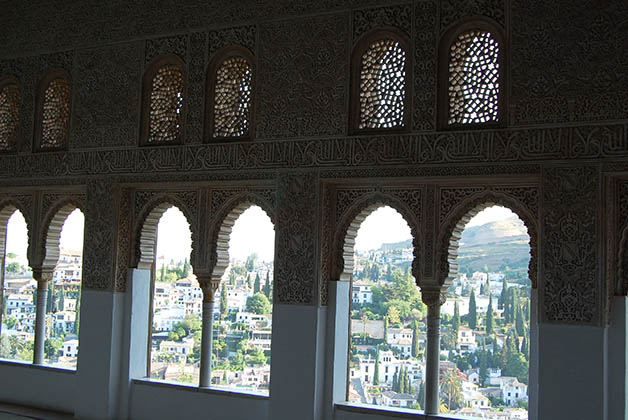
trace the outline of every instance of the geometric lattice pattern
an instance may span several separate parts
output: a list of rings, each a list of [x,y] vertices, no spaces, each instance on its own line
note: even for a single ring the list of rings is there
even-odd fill
[[[397,41],[390,39],[382,39],[372,43],[362,57],[360,75],[360,115],[358,129],[373,128],[385,128],[404,127],[404,116],[406,76],[405,68],[406,60],[406,52]]]
[[[14,150],[19,125],[21,94],[17,85],[13,84],[9,84],[0,89],[0,151]]]
[[[242,57],[230,57],[222,62],[217,70],[216,79],[214,105],[214,128],[213,137],[235,137],[247,135],[249,130],[249,113],[251,102],[252,72],[247,60]]]
[[[180,135],[182,123],[183,93],[184,80],[182,70],[176,65],[163,65],[157,72],[153,78],[150,95],[149,126],[149,130],[147,140],[148,143],[161,143],[177,141]]]
[[[450,51],[449,74],[449,124],[467,124],[491,122],[498,121],[499,75],[499,45],[489,32],[476,30],[472,30],[460,34],[457,39],[452,45]]]
[[[68,137],[70,114],[70,109],[71,89],[68,80],[62,78],[52,79],[44,93],[43,109],[42,114],[42,128],[40,146],[41,149],[47,149],[62,148],[66,146]]]

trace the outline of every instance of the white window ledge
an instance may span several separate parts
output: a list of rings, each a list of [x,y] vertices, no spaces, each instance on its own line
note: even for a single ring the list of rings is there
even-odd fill
[[[402,408],[379,406],[357,403],[336,403],[334,407],[338,410],[364,414],[369,415],[373,415],[384,416],[392,418],[397,418],[417,420],[471,420],[477,418],[465,416],[462,417],[444,414],[432,415],[427,415],[420,411]]]
[[[48,365],[35,365],[30,362],[21,361],[15,360],[4,359],[0,359],[0,366],[8,366],[22,368],[27,368],[39,370],[50,371],[61,373],[70,374],[76,374],[76,369],[67,368]]]
[[[242,398],[262,400],[266,400],[270,397],[266,394],[261,392],[242,390],[213,386],[209,388],[202,388],[196,385],[163,380],[146,378],[144,379],[134,379],[132,384],[144,385],[177,389],[188,392],[199,392],[211,394],[227,396],[237,398]]]

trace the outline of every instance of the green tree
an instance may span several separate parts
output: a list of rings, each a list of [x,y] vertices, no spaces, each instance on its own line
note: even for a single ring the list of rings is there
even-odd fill
[[[525,322],[523,318],[523,312],[521,307],[518,303],[516,306],[515,315],[515,328],[516,332],[519,337],[524,337],[525,333]]]
[[[220,295],[220,313],[222,318],[224,319],[227,315],[228,310],[227,293],[224,283],[221,288]]]
[[[253,284],[251,278],[250,279],[250,274],[247,273],[246,282],[247,284],[249,289],[251,289],[253,288]]]
[[[394,374],[393,373],[392,387],[392,391],[397,392],[399,392],[399,376],[396,370]]]
[[[254,290],[253,288],[254,293],[257,293],[261,291],[261,280],[258,272],[256,275],[254,283]]]
[[[264,293],[269,300],[270,302],[271,298],[271,286],[269,274],[271,272],[269,271],[266,272],[266,277],[264,287]]]
[[[46,313],[53,313],[56,305],[56,295],[54,292],[54,286],[52,281],[51,281],[49,282],[48,283],[47,294],[46,309]]]
[[[420,354],[419,343],[419,337],[418,324],[415,320],[412,324],[413,328],[412,327],[413,332],[412,341],[412,357],[417,358],[418,358]]]
[[[78,295],[76,298],[75,313],[76,314],[75,321],[73,325],[72,330],[73,334],[77,335],[78,337],[80,330],[80,317],[81,305],[82,287],[79,286]]]
[[[406,383],[407,385],[406,378],[406,374],[405,369],[403,366],[400,370],[399,381],[399,393],[405,393],[406,391]]]
[[[421,407],[424,407],[425,405],[425,381],[421,381],[421,385],[420,383],[417,399],[418,404],[419,403]]]
[[[457,340],[460,324],[460,318],[458,302],[456,300],[455,302],[454,309],[454,313],[452,321],[452,330],[454,334],[455,340],[456,342]]]
[[[468,324],[470,329],[475,330],[477,326],[477,306],[476,302],[475,293],[472,289],[469,303]]]
[[[248,297],[246,303],[247,311],[257,314],[267,314],[271,313],[271,306],[269,301],[267,297],[262,293],[258,292],[252,296]]]
[[[388,340],[388,331],[389,323],[388,316],[384,316],[384,341],[387,342]]]
[[[529,350],[528,337],[526,336],[524,336],[522,341],[521,348],[521,352],[526,360],[529,360]]]
[[[373,385],[379,385],[379,347],[377,347],[375,359],[374,374],[373,381]]]
[[[12,263],[7,264],[5,268],[5,272],[8,273],[16,274],[20,272],[21,271],[21,267],[19,263],[15,262],[10,262]]]
[[[399,310],[394,306],[391,305],[388,309],[387,317],[390,323],[394,325],[397,325],[401,323]]]
[[[492,294],[489,293],[489,301],[486,316],[486,334],[490,336],[493,332],[494,326],[494,319],[492,303]]]
[[[447,401],[447,406],[449,410],[454,410],[460,407],[462,403],[462,382],[460,378],[457,373],[455,368],[447,371],[444,375],[442,379],[441,388],[443,394]]]
[[[508,287],[505,276],[504,276],[502,280],[502,288],[500,296],[498,300],[498,306],[499,310],[504,309],[506,299],[506,295],[508,290]]]
[[[160,281],[163,282],[165,281],[165,264],[162,263],[161,271],[160,276]]]
[[[254,271],[255,265],[255,263],[258,257],[256,253],[252,253],[249,257],[248,256],[245,264],[247,271],[251,272]]]
[[[256,348],[251,352],[250,357],[250,361],[252,365],[263,365],[266,363],[267,359],[266,355],[265,355],[264,351],[259,348]]]

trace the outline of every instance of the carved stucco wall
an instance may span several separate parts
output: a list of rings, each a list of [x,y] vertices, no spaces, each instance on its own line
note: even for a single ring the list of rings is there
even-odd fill
[[[57,5],[41,1],[11,4],[0,19],[0,75],[11,74],[18,78],[23,97],[18,154],[0,156],[0,178],[6,195],[30,196],[16,187],[38,187],[28,207],[33,228],[40,236],[41,191],[65,184],[86,188],[85,287],[104,290],[124,290],[124,272],[132,263],[136,200],[134,183],[176,184],[180,191],[196,190],[198,182],[205,182],[195,200],[202,265],[208,266],[213,189],[219,181],[265,181],[276,194],[277,255],[288,256],[277,259],[277,302],[312,305],[325,302],[324,262],[319,268],[327,234],[321,202],[329,199],[321,179],[342,185],[384,178],[418,184],[428,177],[463,179],[471,184],[481,177],[512,174],[541,175],[539,221],[541,320],[599,325],[605,308],[598,207],[602,173],[577,161],[604,161],[603,171],[628,172],[628,131],[626,102],[628,63],[622,51],[626,44],[625,3],[596,1],[592,8],[564,2],[481,0],[416,0],[384,5],[374,0],[351,0],[244,2],[217,4],[190,0],[155,7],[145,2],[103,4],[90,0]],[[455,20],[474,15],[486,16],[504,26],[509,40],[509,128],[477,131],[436,132],[437,50],[440,36]],[[410,36],[412,52],[412,128],[407,134],[346,137],[351,49],[358,37],[383,25],[396,27]],[[256,142],[202,145],[206,69],[212,54],[232,42],[250,49],[257,61]],[[163,53],[179,55],[185,64],[186,123],[184,145],[138,148],[142,75],[148,61]],[[66,69],[72,78],[73,103],[69,153],[31,153],[38,81],[50,67]],[[434,181],[423,184],[419,222],[422,235],[420,246],[423,278],[436,277],[441,185]],[[587,236],[587,245],[573,246],[573,235]],[[569,170],[555,167],[557,161],[573,160]],[[573,252],[584,258],[577,265],[569,258]],[[577,201],[572,184],[581,189]],[[575,229],[567,222],[578,218]]]

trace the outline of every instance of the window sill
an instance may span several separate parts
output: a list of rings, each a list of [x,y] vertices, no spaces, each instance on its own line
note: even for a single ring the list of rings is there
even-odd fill
[[[5,359],[0,359],[0,366],[10,366],[14,367],[35,369],[37,370],[52,371],[67,374],[76,374],[76,369],[65,368],[47,365],[35,365],[30,362],[21,361]]]
[[[261,392],[249,391],[241,390],[243,391],[227,388],[215,387],[207,388],[201,388],[196,385],[162,380],[145,378],[143,379],[133,379],[133,384],[161,387],[173,389],[177,389],[188,392],[198,392],[217,395],[226,396],[237,398],[243,398],[261,400],[268,400],[269,396]]]
[[[427,415],[420,411],[401,408],[378,406],[356,403],[336,403],[335,407],[337,410],[363,414],[377,415],[392,418],[397,418],[417,420],[472,420],[478,418],[465,416],[461,417],[457,417],[445,414],[431,415]]]

